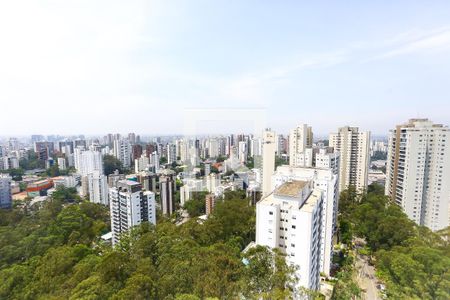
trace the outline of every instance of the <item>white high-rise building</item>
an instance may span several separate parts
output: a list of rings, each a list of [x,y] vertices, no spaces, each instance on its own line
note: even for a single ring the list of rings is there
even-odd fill
[[[392,198],[404,211],[408,216],[418,224],[426,226],[434,231],[442,229],[449,226],[450,178],[450,128],[439,124],[434,124],[427,119],[411,119],[408,123],[396,126],[390,133],[388,150],[387,175],[385,188],[386,194]]]
[[[109,205],[108,189],[108,185],[107,176],[103,175],[100,171],[94,171],[87,175],[88,181],[88,186],[89,198],[90,202],[106,205]]]
[[[17,169],[19,168],[19,160],[15,157],[9,156],[5,156],[0,158],[0,170]]]
[[[322,148],[323,149],[319,149],[319,151],[315,156],[315,167],[325,169],[332,169],[334,173],[335,174],[339,175],[340,153],[338,152],[329,152],[328,149]]]
[[[275,132],[268,130],[263,132],[263,150],[262,167],[263,165],[262,172],[262,197],[266,196],[273,191],[271,184],[271,179],[273,174],[275,170],[275,163],[276,141],[276,136]]]
[[[81,166],[82,154],[84,150],[85,150],[83,146],[79,146],[74,149],[74,166],[77,171],[77,172],[81,174]]]
[[[66,165],[66,159],[63,157],[59,157],[57,160],[59,170],[66,170],[67,166]]]
[[[170,215],[175,211],[174,194],[175,193],[174,188],[174,181],[171,176],[164,176],[164,175],[160,177],[159,184],[160,191],[161,205],[161,209],[163,214],[166,215]]]
[[[320,251],[320,271],[329,277],[330,273],[333,250],[333,237],[336,230],[338,208],[339,190],[339,182],[338,175],[334,173],[332,169],[325,169],[301,167],[279,166],[272,177],[272,189],[274,190],[286,182],[289,182],[294,180],[312,182],[314,188],[322,190],[323,194],[322,217]]]
[[[357,190],[362,191],[367,189],[368,179],[368,173],[370,161],[370,132],[360,132],[358,128],[346,126],[339,129],[337,133],[331,133],[329,137],[330,146],[334,148],[334,151],[340,153],[340,169],[339,173],[340,187],[340,191],[347,189],[350,185],[355,187]]]
[[[260,156],[262,155],[262,142],[260,138],[254,138],[250,140],[250,155],[251,157]]]
[[[156,214],[155,193],[148,191],[142,191],[142,187],[141,184],[133,181],[124,180],[117,182],[117,187],[109,188],[110,210],[111,220],[112,240],[113,246],[119,242],[121,233],[126,232],[134,226],[139,225],[143,222],[148,222],[156,225]]]
[[[7,175],[3,174],[0,174],[0,209],[5,208],[7,209],[12,207],[11,183],[12,178]]]
[[[135,160],[135,173],[138,173],[144,171],[149,170],[150,166],[150,158],[144,155],[144,154],[140,157],[136,159]]]
[[[221,182],[220,175],[221,174],[219,174],[212,173],[207,176],[205,176],[206,178],[206,189],[207,189],[209,193],[215,193],[217,188],[219,187]]]
[[[186,141],[184,140],[177,140],[177,152],[178,150],[177,156],[179,156],[181,161],[184,163],[188,161],[189,157],[188,145]]]
[[[114,140],[114,155],[117,159],[121,161],[123,166],[126,168],[130,168],[131,166],[131,162],[132,148],[130,143],[129,140],[125,139],[118,139]]]
[[[313,139],[312,127],[311,127],[306,124],[302,124],[291,130],[289,137],[289,164],[292,166],[304,166],[304,164],[299,161],[302,159],[304,160],[304,154],[306,149],[312,147]]]
[[[240,141],[238,145],[238,155],[239,161],[241,164],[245,164],[247,160],[248,154],[248,147],[247,142],[243,141]]]
[[[76,148],[75,153],[78,167],[77,172],[82,176],[81,180],[82,184],[81,195],[84,196],[88,193],[91,202],[106,205],[109,203],[107,185],[107,178],[104,174],[103,161],[103,157],[101,152],[92,150],[84,151],[80,148]]]
[[[167,162],[168,164],[172,164],[172,163],[177,161],[176,146],[175,144],[168,144],[166,149],[167,153]]]
[[[209,143],[208,147],[209,151],[209,157],[214,158],[218,157],[220,155],[220,151],[219,142],[217,139],[209,139]]]
[[[283,253],[285,253],[287,262],[297,267],[296,274],[298,279],[297,287],[303,287],[312,290],[319,290],[320,282],[320,261],[322,221],[322,208],[324,195],[323,191],[314,185],[312,181],[304,181],[292,180],[284,183],[277,187],[274,192],[264,198],[256,204],[256,244],[278,249]]]
[[[307,148],[303,150],[305,151],[304,152],[298,153],[296,153],[294,158],[295,162],[296,163],[291,164],[292,163],[292,159],[290,159],[290,164],[292,166],[305,167],[312,167],[314,164],[314,159],[315,155],[314,150],[313,148]]]
[[[76,152],[77,157],[76,162],[77,160],[77,171],[81,176],[86,176],[94,171],[98,171],[102,174],[104,173],[103,166],[103,158],[101,152],[95,151],[83,151],[77,147]]]
[[[200,179],[191,178],[187,178],[183,180],[184,185],[180,187],[180,202],[181,206],[184,206],[185,202],[190,200],[191,198],[192,192],[204,191],[205,189],[205,184],[204,180]]]
[[[160,158],[157,152],[155,150],[150,156],[150,165],[153,166],[154,170],[153,170],[156,174],[159,171],[160,167]]]

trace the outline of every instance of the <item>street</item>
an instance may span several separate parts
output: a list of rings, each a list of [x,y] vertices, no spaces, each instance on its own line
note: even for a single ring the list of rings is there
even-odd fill
[[[367,256],[363,256],[358,254],[357,257],[356,267],[357,273],[357,280],[359,285],[363,291],[363,299],[372,300],[376,300],[380,299],[377,288],[377,282],[375,274],[375,268],[369,265]]]

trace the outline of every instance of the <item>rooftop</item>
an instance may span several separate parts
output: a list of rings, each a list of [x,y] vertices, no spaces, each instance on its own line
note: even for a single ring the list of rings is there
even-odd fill
[[[321,191],[316,189],[313,192],[304,203],[302,207],[301,208],[302,211],[309,212],[313,212],[316,206],[317,206],[317,202],[321,199]]]
[[[131,186],[140,185],[140,183],[136,181],[130,180],[122,180],[118,182],[121,182],[119,183],[125,184]]]
[[[299,193],[308,183],[307,181],[294,180],[292,181],[286,182],[279,187],[275,190],[274,194],[279,196],[296,197],[297,197]]]

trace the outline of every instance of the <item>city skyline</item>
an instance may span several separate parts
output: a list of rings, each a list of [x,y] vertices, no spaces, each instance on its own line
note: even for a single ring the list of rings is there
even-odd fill
[[[417,1],[401,1],[394,3],[373,3],[362,6],[355,2],[350,11],[338,5],[322,2],[307,4],[288,2],[282,6],[273,3],[245,2],[219,2],[214,5],[201,1],[153,2],[136,1],[125,5],[107,2],[47,3],[29,3],[25,6],[12,2],[0,3],[0,37],[2,41],[0,52],[0,96],[3,114],[0,135],[63,134],[80,134],[92,135],[110,132],[138,132],[155,135],[182,134],[183,119],[189,109],[263,109],[267,111],[267,126],[277,132],[286,133],[301,122],[311,124],[315,129],[315,134],[324,136],[342,126],[357,126],[376,135],[386,135],[395,124],[413,118],[427,118],[437,123],[450,124],[450,111],[443,109],[448,102],[450,79],[450,4],[440,0],[431,4]],[[216,122],[204,134],[228,131],[230,122]]]

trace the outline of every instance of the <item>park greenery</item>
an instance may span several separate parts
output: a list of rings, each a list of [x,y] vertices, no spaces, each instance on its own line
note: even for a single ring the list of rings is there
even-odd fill
[[[104,155],[103,158],[104,171],[105,175],[108,175],[113,174],[117,169],[121,175],[124,171],[124,169],[121,161],[116,158],[115,156],[111,155]]]
[[[384,160],[388,159],[387,158],[387,152],[378,151],[374,151],[373,155],[371,157],[371,161]]]
[[[254,299],[290,299],[294,292],[293,269],[286,264],[283,254],[258,246],[244,252],[244,248],[255,239],[255,208],[249,206],[244,194],[228,193],[222,201],[218,201],[213,212],[208,219],[201,221],[194,217],[179,226],[162,217],[156,226],[145,223],[124,235],[119,244],[113,248],[100,239],[101,235],[109,231],[109,213],[106,207],[84,201],[78,196],[75,189],[58,188],[42,207],[27,207],[0,211],[0,299]],[[410,221],[400,208],[384,195],[382,187],[372,184],[366,193],[360,195],[352,187],[340,194],[339,239],[350,251],[337,257],[341,267],[336,277],[332,299],[355,299],[361,296],[361,291],[355,280],[354,260],[351,254],[355,238],[365,239],[367,247],[364,251],[376,267],[378,278],[386,284],[388,297],[394,299],[448,299],[450,288],[450,233],[448,229],[435,233]],[[186,208],[191,216],[203,214],[205,193],[199,193],[193,197],[194,208]]]
[[[386,284],[388,298],[397,299],[448,299],[450,290],[450,233],[448,228],[439,232],[433,232],[426,228],[417,225],[406,216],[398,206],[385,196],[383,187],[376,185],[370,185],[366,194],[358,194],[352,187],[341,194],[339,206],[340,215],[339,222],[341,242],[351,246],[355,237],[363,238],[367,243],[367,251],[376,267],[378,278]],[[360,292],[355,287],[352,278],[344,274],[351,272],[350,268],[352,264],[351,259],[344,265],[347,270],[338,274],[342,279],[335,287],[335,299],[343,299],[338,295],[351,294],[356,295]]]
[[[205,214],[206,212],[206,205],[205,201],[206,195],[209,193],[206,191],[203,191],[199,192],[192,192],[191,199],[185,202],[184,207],[184,208],[188,213],[190,217],[197,217]]]
[[[145,223],[122,236],[121,242],[113,248],[102,241],[99,237],[110,229],[108,209],[100,205],[82,201],[71,189],[58,189],[41,209],[12,210],[0,212],[0,299],[219,299],[288,299],[293,293],[292,270],[285,262],[284,256],[277,251],[272,251],[264,247],[254,247],[244,253],[243,249],[255,238],[255,210],[245,200],[231,199],[217,203],[214,212],[207,220],[200,222],[195,218],[179,226],[163,218],[156,226]]]
[[[14,180],[17,181],[21,181],[23,180],[23,176],[25,173],[23,169],[19,168],[17,169],[12,169],[0,170],[0,173],[7,174]]]
[[[21,169],[26,170],[40,169],[45,168],[45,161],[43,160],[39,160],[37,154],[32,150],[28,150],[25,158],[20,159],[19,164]]]

